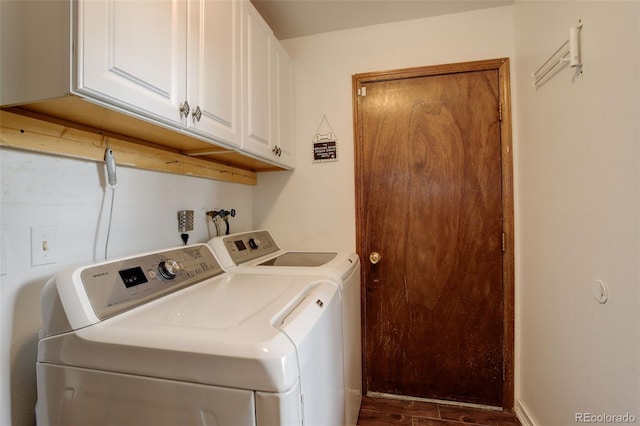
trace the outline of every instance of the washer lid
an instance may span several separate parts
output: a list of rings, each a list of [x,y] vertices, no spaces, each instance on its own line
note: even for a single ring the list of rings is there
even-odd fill
[[[320,288],[334,285],[323,282],[321,277],[270,276],[256,275],[225,275],[205,281],[124,313],[74,332],[43,339],[39,344],[38,361],[117,372],[232,387],[274,392],[284,391],[292,387],[298,379],[298,368],[294,344],[276,328],[301,301]]]
[[[316,267],[324,265],[335,258],[338,254],[335,252],[285,252],[285,253],[258,264],[258,266],[270,266],[293,267]]]

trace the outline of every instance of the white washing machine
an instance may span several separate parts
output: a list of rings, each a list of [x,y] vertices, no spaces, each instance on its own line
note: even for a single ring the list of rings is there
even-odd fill
[[[335,365],[342,362],[342,310],[338,289],[323,276],[261,275],[224,273],[207,245],[198,244],[67,270],[47,281],[42,294],[43,327],[39,341],[37,366],[38,420],[39,425],[227,425],[231,426],[254,425],[342,425],[344,417],[344,378]]]
[[[268,231],[258,230],[213,238],[208,243],[223,269],[237,273],[271,275],[275,274],[304,275],[324,275],[337,283],[340,289],[343,307],[343,339],[345,396],[345,425],[356,425],[362,398],[361,312],[360,273],[360,262],[357,253],[321,252],[307,252],[280,249]]]

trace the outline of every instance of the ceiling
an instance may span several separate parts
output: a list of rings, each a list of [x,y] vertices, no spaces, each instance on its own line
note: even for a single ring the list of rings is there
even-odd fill
[[[276,37],[281,40],[334,31],[359,27],[461,12],[513,4],[514,0],[250,0],[273,30]]]

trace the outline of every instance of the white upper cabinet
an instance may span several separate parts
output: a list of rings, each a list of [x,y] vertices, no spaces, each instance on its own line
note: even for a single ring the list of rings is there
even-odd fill
[[[245,68],[243,78],[243,112],[244,116],[243,123],[242,150],[249,152],[287,167],[293,167],[293,70],[292,65],[286,53],[258,12],[248,1],[243,1],[243,63]]]
[[[125,109],[150,115],[162,121],[172,124],[181,124],[180,104],[186,100],[186,53],[187,3],[181,0],[159,1],[82,0],[77,2],[77,24],[76,47],[77,51],[75,92],[115,104]]]
[[[78,72],[77,91],[156,118],[169,124],[178,125],[201,135],[229,145],[240,146],[240,24],[239,3],[235,1],[185,0],[160,1],[84,0],[78,2]]]
[[[272,147],[273,140],[271,115],[273,111],[271,102],[273,74],[271,53],[273,40],[272,32],[254,7],[247,1],[243,1],[243,63],[245,68],[243,77],[244,109],[244,132],[242,140],[242,148],[259,155],[270,155]]]
[[[274,121],[275,125],[275,138],[274,140],[279,163],[292,168],[295,166],[295,151],[294,134],[295,130],[294,87],[294,80],[293,65],[287,53],[279,43],[275,46],[274,53],[275,77],[275,106],[273,110],[276,116]]]
[[[187,99],[190,106],[190,112],[187,123],[194,131],[209,135],[213,135],[227,143],[240,146],[241,132],[241,71],[240,67],[241,35],[240,2],[236,1],[212,1],[199,0],[189,2],[187,80]]]
[[[131,131],[131,127],[111,122],[104,127],[100,118],[85,112],[76,100],[84,99],[100,105],[107,115],[114,110],[144,121],[216,147],[221,152],[240,151],[245,159],[266,160],[269,164],[289,168],[293,167],[293,75],[290,61],[269,27],[248,0],[57,0],[48,2],[17,1],[0,3],[3,25],[0,29],[3,39],[9,40],[1,51],[0,102],[3,106],[25,105],[49,115],[117,133]],[[165,137],[151,134],[149,142],[155,137],[170,148],[181,150],[191,142],[167,141]],[[208,146],[184,149],[188,155],[208,155]],[[70,97],[75,101],[62,106],[74,111],[64,111],[58,108],[58,101]],[[146,134],[134,136],[144,140]]]

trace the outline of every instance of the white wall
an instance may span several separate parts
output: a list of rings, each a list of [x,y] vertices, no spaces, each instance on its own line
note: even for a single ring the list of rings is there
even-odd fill
[[[33,406],[36,398],[35,369],[38,330],[41,326],[40,293],[44,283],[55,272],[69,266],[103,260],[111,191],[110,187],[105,191],[104,165],[95,163],[0,148],[1,192],[0,227],[6,242],[7,274],[0,277],[0,424],[20,426],[34,424]],[[118,167],[113,219],[109,247],[109,258],[175,246],[182,244],[177,227],[177,211],[184,209],[195,210],[194,231],[190,232],[189,243],[204,242],[215,233],[215,228],[205,222],[205,210],[216,208],[236,209],[237,216],[231,219],[233,232],[253,229],[252,187],[203,179]],[[30,226],[57,225],[58,255],[57,264],[30,267]]]
[[[256,226],[271,229],[277,239],[290,247],[302,247],[308,249],[330,249],[355,250],[355,202],[353,146],[352,75],[365,72],[513,56],[513,35],[512,6],[478,11],[369,27],[286,40],[282,43],[294,61],[296,76],[296,111],[297,161],[295,173],[265,173],[260,175],[254,201]],[[339,162],[312,163],[312,141],[325,114],[338,140]]]
[[[640,422],[640,163],[640,2],[516,1],[514,18],[516,41],[515,74],[517,98],[515,109],[518,126],[516,152],[517,204],[517,323],[519,375],[517,397],[533,423],[539,425],[568,425],[576,423],[575,413],[622,415],[632,413]],[[576,25],[581,18],[584,25],[581,33],[584,76],[573,79],[573,69],[564,69],[540,88],[532,88],[530,76],[568,37],[569,28]],[[609,301],[602,306],[591,297],[591,283],[598,278],[609,285]]]

